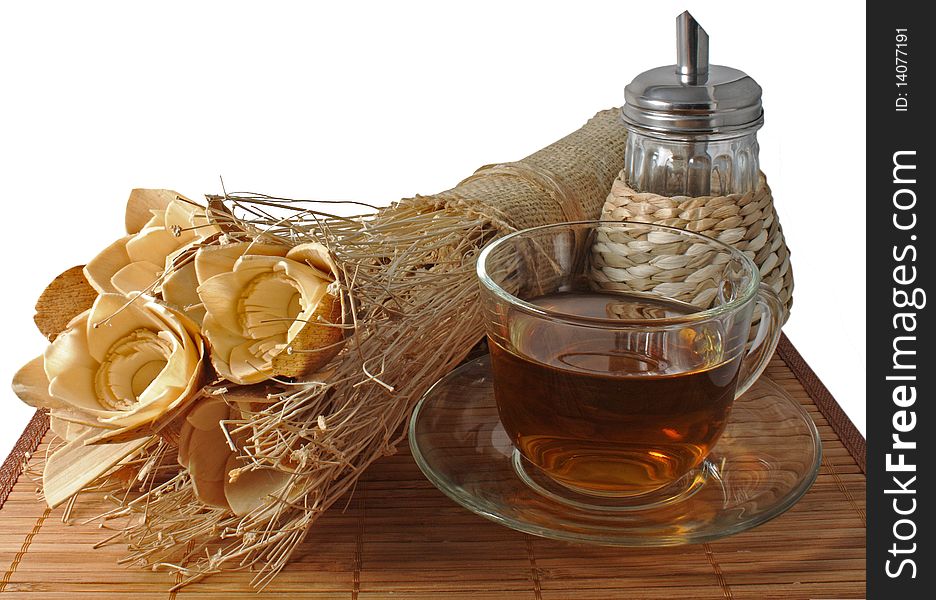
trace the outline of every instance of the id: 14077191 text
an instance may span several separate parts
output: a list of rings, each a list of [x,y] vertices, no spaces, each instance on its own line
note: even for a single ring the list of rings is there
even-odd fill
[[[895,102],[895,111],[900,112],[907,112],[909,105],[909,84],[908,79],[909,57],[909,40],[908,29],[904,28],[897,28],[895,36],[895,72],[897,92],[897,96]]]

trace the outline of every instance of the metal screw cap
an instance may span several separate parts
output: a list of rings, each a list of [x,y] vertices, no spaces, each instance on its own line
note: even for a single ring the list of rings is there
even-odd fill
[[[637,76],[625,89],[625,104],[622,110],[624,121],[632,127],[669,134],[729,134],[736,131],[759,127],[763,124],[762,89],[754,80],[742,71],[724,66],[708,64],[708,35],[687,10],[677,17],[677,64],[649,70]]]

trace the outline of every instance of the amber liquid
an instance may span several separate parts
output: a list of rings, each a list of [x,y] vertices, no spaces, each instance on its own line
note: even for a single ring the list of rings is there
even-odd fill
[[[718,325],[712,322],[663,330],[615,331],[608,328],[574,327],[515,312],[509,319],[509,349],[490,339],[495,396],[502,425],[522,455],[559,483],[589,493],[629,496],[647,493],[672,483],[702,463],[725,428],[737,385],[740,357],[726,358]],[[561,313],[594,317],[626,319],[682,315],[697,310],[683,305],[614,294],[566,292],[537,298],[530,302]]]

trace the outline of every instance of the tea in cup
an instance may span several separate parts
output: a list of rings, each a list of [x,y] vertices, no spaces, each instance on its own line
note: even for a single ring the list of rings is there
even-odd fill
[[[645,223],[584,222],[559,224],[525,230],[498,239],[485,248],[478,261],[497,408],[502,425],[521,456],[550,479],[576,491],[592,495],[638,497],[667,487],[701,466],[726,427],[732,403],[761,374],[778,341],[782,306],[776,294],[760,282],[759,270],[750,258],[732,247],[693,232]],[[754,313],[760,313],[760,323],[750,344]],[[618,269],[612,282],[603,272],[608,269]]]

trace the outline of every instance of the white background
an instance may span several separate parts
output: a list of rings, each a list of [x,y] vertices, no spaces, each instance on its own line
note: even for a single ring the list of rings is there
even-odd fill
[[[46,344],[31,322],[35,298],[58,272],[86,261],[123,232],[123,207],[131,187],[167,187],[192,197],[220,192],[219,175],[229,191],[257,191],[289,197],[360,200],[378,204],[450,188],[482,164],[520,159],[581,126],[595,111],[622,104],[624,86],[642,70],[674,62],[674,16],[688,7],[710,34],[712,62],[744,69],[763,86],[766,123],[760,134],[762,168],[768,174],[792,256],[796,284],[794,310],[785,331],[862,432],[865,421],[864,3],[780,2],[484,2],[301,3],[269,2],[54,3],[35,1],[1,4],[0,19],[0,192],[3,201],[0,378],[4,387],[18,367],[41,352]],[[0,391],[0,458],[5,456],[33,412],[10,393]]]

